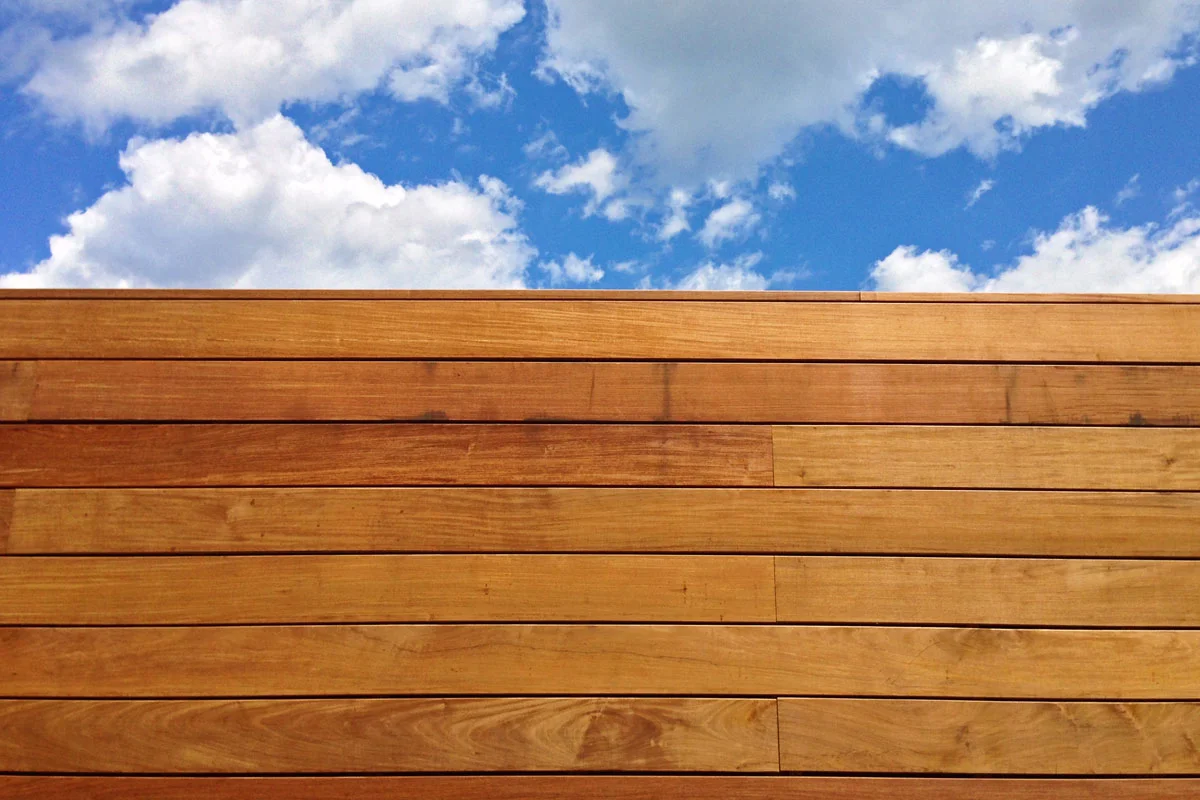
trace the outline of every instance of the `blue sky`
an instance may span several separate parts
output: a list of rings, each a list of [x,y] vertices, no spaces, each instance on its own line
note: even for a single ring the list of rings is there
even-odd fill
[[[0,286],[97,286],[365,288],[506,287],[1200,292],[1200,68],[1197,64],[1198,0],[943,3],[938,0],[780,0],[647,3],[642,0],[179,0],[10,0],[0,12],[0,159]]]

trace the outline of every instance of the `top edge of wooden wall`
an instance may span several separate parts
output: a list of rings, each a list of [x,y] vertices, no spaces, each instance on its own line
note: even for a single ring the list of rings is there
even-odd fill
[[[324,290],[133,289],[0,289],[0,300],[87,299],[179,299],[267,299],[284,300],[309,299],[514,300],[628,300],[679,301],[847,302],[995,303],[1200,304],[1200,294],[1010,293],[865,292],[857,291],[691,291],[645,290]]]

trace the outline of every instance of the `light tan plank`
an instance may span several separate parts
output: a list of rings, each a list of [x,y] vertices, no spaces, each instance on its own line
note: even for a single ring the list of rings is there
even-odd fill
[[[14,504],[8,550],[14,554],[322,551],[511,552],[535,551],[970,554],[1069,556],[1200,557],[1200,494],[1147,493],[766,489],[506,488],[340,488],[294,489],[251,488],[247,489],[204,489],[18,490],[0,494],[0,509],[9,497]],[[3,518],[0,514],[0,549],[3,553]]]
[[[14,697],[175,697],[480,694],[663,695],[825,695],[1030,698],[1171,699],[1200,697],[1200,631],[1017,630],[1007,629],[665,625],[423,625],[119,628],[0,628],[0,649],[5,653],[0,695]]]
[[[778,617],[785,622],[1099,626],[1120,627],[1200,627],[1200,561],[1133,560],[858,557],[780,557],[776,559]]]
[[[779,426],[774,428],[775,482],[780,486],[906,487],[1155,490],[1200,490],[1200,429],[1109,428],[864,426]]]
[[[774,700],[720,699],[461,698],[457,699],[364,699],[198,701],[0,701],[0,727],[12,733],[0,739],[0,771],[193,773],[527,771],[656,771],[773,772],[778,770],[776,704]]]
[[[1064,304],[703,302],[480,300],[325,300],[226,300],[0,300],[0,358],[476,358],[979,361],[1200,363],[1200,305]]]
[[[442,621],[717,621],[765,622],[774,620],[773,564],[768,556],[471,555],[343,556],[37,557],[0,559],[0,624],[163,624]]]
[[[657,800],[662,798],[684,800],[1189,800],[1200,795],[1200,780],[1183,778],[1169,779],[1023,779],[831,777],[803,776],[707,776],[508,775],[492,776],[251,777],[132,777],[0,776],[0,796],[12,800],[271,800],[490,800]]]
[[[111,486],[480,484],[749,485],[771,484],[771,431],[764,426],[638,425],[472,425],[360,424],[0,425],[0,486],[50,487]]]
[[[727,422],[1141,425],[1193,425],[1200,421],[1200,368],[1037,365],[613,362],[177,361],[47,361],[39,362],[0,362],[0,419],[50,421],[106,420],[227,421],[387,420],[510,421]]]
[[[1183,294],[1075,293],[1071,294],[1055,293],[1012,293],[990,292],[958,293],[912,292],[889,292],[869,291],[860,293],[860,300],[874,302],[960,303],[1065,303],[1132,304],[1193,303],[1200,302],[1200,294]]]
[[[824,699],[780,699],[781,764],[784,771],[851,771],[873,773],[938,773],[1100,775],[1200,774],[1200,703],[1083,703]]]

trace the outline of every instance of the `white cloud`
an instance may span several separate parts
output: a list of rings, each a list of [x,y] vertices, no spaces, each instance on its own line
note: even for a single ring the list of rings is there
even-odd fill
[[[494,49],[499,34],[517,23],[525,13],[520,0],[347,0],[335,4],[306,0],[183,0],[142,22],[127,20],[97,26],[84,35],[59,40],[41,54],[41,62],[24,88],[60,118],[81,120],[96,130],[123,116],[158,125],[188,115],[215,111],[244,126],[266,119],[290,101],[334,102],[386,85],[396,98],[447,101],[450,91],[472,76],[473,61]],[[486,89],[473,80],[475,103],[487,105],[498,91],[500,103],[507,94],[503,80],[498,89]]]
[[[569,283],[580,284],[588,284],[597,282],[604,277],[604,270],[593,263],[593,257],[581,258],[571,251],[561,262],[555,261],[544,262],[538,265],[540,269],[546,272],[549,276],[551,286],[559,286]]]
[[[769,283],[768,279],[754,269],[762,259],[762,253],[758,252],[738,257],[730,264],[720,264],[709,261],[702,264],[671,287],[682,290],[705,291],[716,290],[727,291],[750,291],[765,290]]]
[[[958,257],[947,250],[918,252],[917,248],[912,246],[897,247],[890,255],[875,264],[871,277],[877,290],[885,291],[932,292],[971,292],[976,286],[976,279],[969,269],[960,267]]]
[[[1126,202],[1139,196],[1141,192],[1140,183],[1140,173],[1133,175],[1116,195],[1114,201],[1117,206],[1123,205]]]
[[[795,199],[797,195],[795,189],[789,184],[781,182],[773,182],[768,186],[767,193],[770,199],[780,202]]]
[[[0,276],[0,287],[146,287],[323,288],[520,287],[535,252],[517,228],[517,203],[498,179],[483,177],[475,186],[457,182],[409,187],[386,184],[352,164],[335,165],[290,121],[278,116],[235,134],[193,134],[182,140],[133,141],[120,159],[128,183],[105,194],[89,208],[67,217],[68,232],[50,239],[51,255],[28,272]]]
[[[1157,293],[1200,292],[1200,215],[1186,214],[1177,217],[1166,227],[1147,225],[1126,228],[1110,227],[1108,218],[1092,206],[1067,217],[1055,232],[1036,235],[1031,252],[995,270],[992,277],[974,271],[949,251],[919,251],[914,247],[900,247],[876,264],[871,276],[877,288],[888,291],[1100,292]]]
[[[757,225],[761,218],[751,203],[741,198],[735,198],[717,208],[710,213],[697,237],[707,248],[713,248],[725,241],[746,235]]]
[[[983,179],[967,196],[967,201],[966,208],[972,208],[984,195],[992,190],[995,186],[995,181],[992,179]]]
[[[677,235],[690,229],[687,210],[693,200],[690,193],[681,189],[673,189],[669,194],[667,203],[669,210],[657,232],[656,237],[659,241],[669,241]]]
[[[551,129],[526,144],[521,148],[526,157],[532,159],[546,159],[556,161],[565,161],[568,157],[568,152],[559,140],[556,134]]]
[[[1200,178],[1196,178],[1189,181],[1186,185],[1178,187],[1173,191],[1172,195],[1176,203],[1181,205],[1187,202],[1188,198],[1200,190]]]
[[[535,186],[549,193],[557,195],[579,192],[591,195],[584,209],[585,216],[594,215],[607,200],[627,185],[627,180],[619,170],[617,158],[605,148],[596,148],[585,159],[576,163],[566,165],[556,171],[547,171],[538,176],[534,182]],[[624,204],[617,204],[612,211],[605,210],[605,215],[611,219],[624,217]]]
[[[1196,0],[1140,0],[1136,2],[1005,0],[947,3],[942,0],[843,0],[824,2],[757,0],[750,14],[744,6],[722,0],[664,3],[641,0],[549,0],[551,20],[540,74],[560,77],[580,92],[616,91],[630,110],[621,124],[636,134],[638,157],[659,168],[663,180],[677,186],[697,186],[710,178],[744,180],[754,178],[760,165],[776,157],[806,127],[830,123],[868,138],[890,138],[897,144],[929,155],[964,145],[984,157],[1018,144],[1023,135],[1049,125],[1083,125],[1088,111],[1109,95],[1165,80],[1191,56],[1175,52],[1183,36],[1200,26]],[[883,116],[862,107],[864,95],[877,81],[890,75],[923,83],[932,104],[923,120],[891,129]]]

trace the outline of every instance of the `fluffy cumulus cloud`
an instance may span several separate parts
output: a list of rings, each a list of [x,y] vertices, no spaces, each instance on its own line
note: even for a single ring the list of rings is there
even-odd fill
[[[43,47],[24,89],[61,118],[82,120],[93,128],[102,128],[116,118],[127,117],[159,125],[187,115],[216,112],[245,127],[267,118],[290,101],[333,102],[384,85],[397,99],[446,101],[454,87],[464,84],[485,100],[506,97],[507,82],[490,89],[470,80],[475,59],[493,49],[500,34],[524,17],[522,0],[342,0],[333,4],[311,0],[182,0],[166,10],[140,21],[122,17],[96,26],[84,34],[62,38]]]
[[[544,262],[538,265],[540,269],[547,273],[551,286],[560,286],[568,284],[588,284],[597,282],[604,277],[604,270],[593,263],[592,256],[583,259],[572,252],[560,261],[554,261]]]
[[[752,291],[765,290],[771,281],[759,272],[755,268],[762,259],[762,254],[757,252],[738,257],[731,263],[723,263],[705,262],[670,287],[678,290],[711,291]]]
[[[120,159],[128,182],[67,219],[68,232],[50,239],[50,256],[28,272],[0,276],[0,287],[214,287],[257,288],[520,287],[535,252],[517,229],[517,204],[501,181],[484,176],[475,185],[457,182],[409,187],[389,184],[351,164],[335,165],[289,121],[279,116],[234,134],[193,134],[182,140],[133,141]]]
[[[581,193],[589,197],[584,209],[584,216],[590,216],[600,211],[611,220],[623,219],[627,212],[627,206],[621,199],[613,198],[627,186],[627,178],[620,172],[617,157],[604,148],[597,148],[589,153],[585,158],[575,163],[566,165],[557,170],[544,172],[535,179],[534,185],[551,194],[561,195],[572,193]]]
[[[832,124],[853,135],[870,137],[932,156],[963,145],[984,158],[1019,144],[1022,136],[1049,125],[1083,126],[1088,111],[1108,96],[1163,81],[1193,56],[1184,44],[1200,25],[1195,0],[1140,0],[1136,2],[1005,0],[947,3],[942,0],[812,0],[757,0],[752,14],[744,6],[720,0],[668,3],[639,0],[548,0],[552,17],[540,73],[564,80],[580,92],[618,92],[630,110],[622,124],[637,135],[640,156],[677,185],[697,184],[709,177],[750,178],[762,163],[776,157],[805,127]],[[890,76],[919,84],[927,95],[928,107],[920,121],[895,126],[864,99],[875,82]]]
[[[949,251],[919,251],[913,247],[900,247],[873,266],[872,279],[879,290],[892,291],[1097,292],[1159,293],[1200,292],[1200,215],[1188,207],[1177,209],[1165,226],[1146,225],[1123,228],[1110,226],[1108,218],[1092,206],[1066,218],[1056,231],[1035,236],[1032,252],[994,270],[991,275],[976,272]]]
[[[714,209],[708,216],[697,237],[706,247],[713,248],[724,242],[747,235],[761,220],[761,215],[757,213],[750,202],[742,198],[735,198]]]

